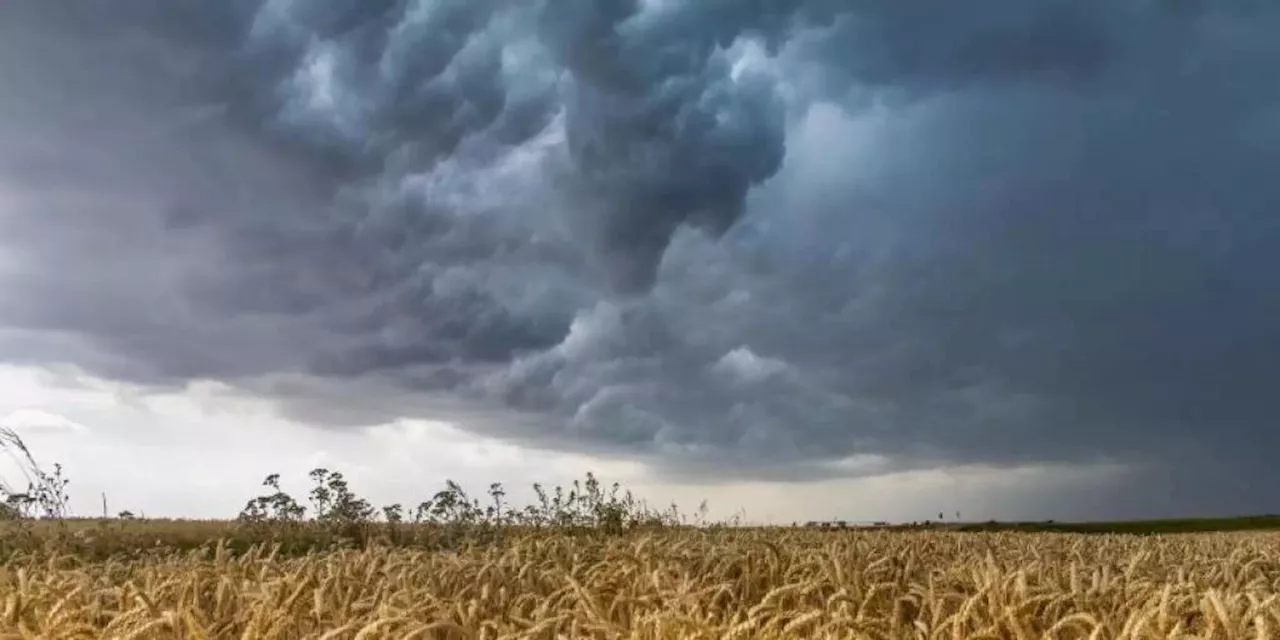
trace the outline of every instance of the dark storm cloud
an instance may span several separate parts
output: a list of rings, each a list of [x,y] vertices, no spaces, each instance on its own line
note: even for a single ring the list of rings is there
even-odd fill
[[[299,367],[346,372],[461,359],[499,360],[558,342],[573,311],[536,300],[497,300],[496,296],[528,298],[534,285],[555,295],[556,273],[545,278],[535,263],[572,264],[575,258],[558,238],[532,238],[528,221],[498,219],[510,214],[474,198],[465,212],[445,200],[494,185],[468,185],[468,169],[492,165],[509,145],[532,139],[554,115],[554,76],[507,79],[529,61],[503,65],[504,25],[492,3],[439,4],[432,12],[396,3],[271,3],[262,6],[201,4],[178,20],[171,7],[126,1],[121,17],[33,8],[27,24],[14,23],[6,74],[20,91],[6,101],[12,110],[9,162],[24,175],[14,181],[22,210],[10,223],[10,237],[31,236],[16,252],[64,253],[60,260],[116,262],[119,282],[52,286],[36,273],[16,285],[48,290],[13,312],[17,323],[91,330],[131,356],[142,356],[137,375],[166,377],[225,376]],[[207,252],[196,273],[171,276],[170,287],[136,294],[166,298],[193,322],[225,328],[227,319],[261,328],[272,343],[276,332],[308,336],[309,347],[255,345],[248,354],[170,344],[195,339],[183,321],[142,312],[128,296],[131,263],[181,253],[188,244]],[[36,212],[67,189],[90,189],[101,189],[57,212]],[[80,289],[92,289],[102,299],[92,314]],[[68,255],[69,243],[79,236],[94,248]],[[85,270],[64,269],[58,273],[74,281]],[[87,232],[89,225],[106,225],[110,233]],[[120,247],[138,247],[117,258]]]
[[[257,388],[308,421],[349,424],[407,415],[448,416],[463,427],[524,442],[639,457],[685,477],[799,478],[958,463],[1007,465],[1114,460],[1141,468],[1095,506],[1088,496],[1063,496],[1075,513],[1263,508],[1258,487],[1276,478],[1265,452],[1278,450],[1270,385],[1280,374],[1280,298],[1275,283],[1280,189],[1267,173],[1280,159],[1280,91],[1272,80],[1280,11],[1261,4],[1013,2],[339,2],[150,3],[132,0],[111,14],[34,2],[8,3],[0,32],[0,283],[0,356],[25,362],[70,361],[102,374],[155,384],[212,376]],[[311,376],[305,386],[282,385],[279,376]]]
[[[722,47],[732,44],[750,16],[708,10],[696,4],[674,4],[645,13],[639,0],[547,2],[541,17],[544,38],[569,74],[566,95],[566,133],[573,180],[582,191],[582,220],[598,242],[614,285],[626,291],[650,288],[659,261],[673,233],[683,224],[695,224],[720,234],[740,217],[748,189],[776,173],[784,153],[784,111],[769,80],[732,77],[731,63]]]

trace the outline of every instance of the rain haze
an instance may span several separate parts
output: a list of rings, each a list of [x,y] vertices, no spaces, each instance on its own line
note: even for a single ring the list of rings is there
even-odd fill
[[[0,424],[20,432],[41,461],[63,463],[76,511],[95,513],[105,492],[114,508],[171,516],[233,516],[270,472],[297,489],[314,466],[340,470],[375,503],[417,503],[451,478],[476,491],[503,481],[517,500],[530,483],[562,484],[591,471],[648,499],[772,522],[815,519],[917,520],[960,511],[966,519],[1083,519],[1280,512],[1280,278],[1280,83],[1280,4],[1266,2],[989,0],[971,2],[828,0],[123,0],[106,3],[10,0],[0,6]]]

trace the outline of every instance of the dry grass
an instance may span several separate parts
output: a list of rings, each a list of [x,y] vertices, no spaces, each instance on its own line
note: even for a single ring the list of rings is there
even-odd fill
[[[239,556],[226,550],[95,560],[41,552],[17,557],[0,569],[0,636],[34,638],[792,638],[1280,638],[1280,534],[1139,537],[1020,534],[817,532],[780,529],[706,533],[688,530],[610,537],[523,534],[498,545],[447,553],[385,548],[284,557],[261,548]]]

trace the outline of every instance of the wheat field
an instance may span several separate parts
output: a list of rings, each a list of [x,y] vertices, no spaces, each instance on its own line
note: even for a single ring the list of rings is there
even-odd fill
[[[54,552],[23,554],[0,568],[0,635],[6,638],[654,638],[1280,638],[1280,535],[1265,533],[1145,537],[1010,533],[820,532],[790,529],[705,531],[685,530],[605,537],[538,533],[461,551],[431,552],[392,548],[324,551],[288,558],[263,545],[235,555],[224,545],[198,552],[137,554],[92,561]]]

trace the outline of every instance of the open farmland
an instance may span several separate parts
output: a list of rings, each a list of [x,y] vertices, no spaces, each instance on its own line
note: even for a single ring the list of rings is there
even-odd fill
[[[706,530],[678,528],[606,536],[595,532],[515,531],[487,543],[438,552],[382,545],[287,555],[264,545],[236,554],[224,543],[190,551],[124,550],[93,559],[51,547],[15,554],[0,571],[4,637],[281,638],[1280,638],[1280,533],[1204,534],[1148,537],[1043,533],[823,532],[792,529]],[[84,532],[71,534],[70,544],[103,544]],[[181,525],[155,524],[159,537],[174,536]],[[129,526],[142,539],[149,523]],[[96,536],[125,535],[104,528]]]
[[[675,506],[656,511],[615,485],[607,489],[591,474],[567,488],[533,486],[537,501],[519,508],[507,503],[500,483],[488,487],[489,506],[453,482],[411,510],[395,503],[379,510],[352,492],[341,473],[314,469],[308,509],[280,488],[278,475],[269,475],[235,520],[164,520],[68,517],[64,477],[38,468],[20,439],[12,438],[12,450],[24,455],[32,482],[27,493],[7,493],[8,516],[0,521],[0,638],[437,638],[441,639],[716,638],[1019,639],[1280,638],[1280,537],[1274,517],[1070,524],[1071,532],[1035,530],[1035,523],[987,523],[981,532],[960,524],[878,529],[740,526],[738,522],[708,523],[702,507],[691,520]]]

